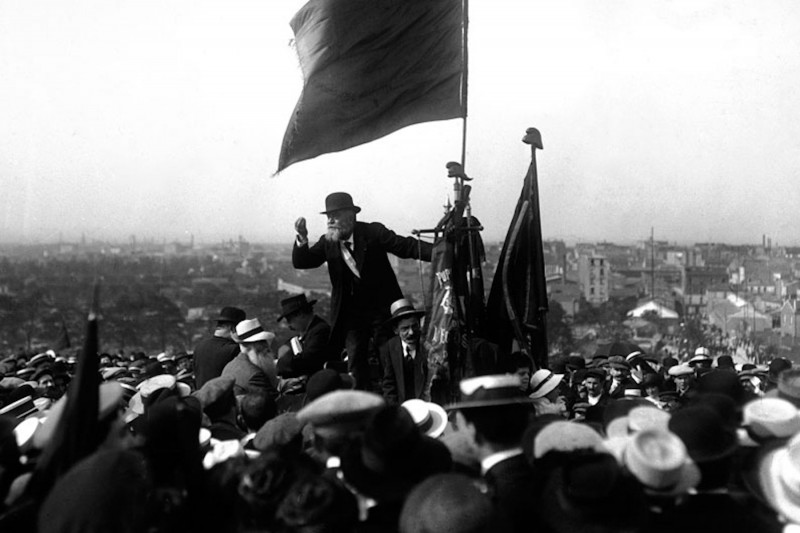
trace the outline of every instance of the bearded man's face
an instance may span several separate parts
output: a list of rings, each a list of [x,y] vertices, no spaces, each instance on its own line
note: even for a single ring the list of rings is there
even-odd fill
[[[356,220],[355,211],[350,209],[344,209],[335,211],[328,213],[326,240],[333,242],[337,242],[346,240],[352,236]]]

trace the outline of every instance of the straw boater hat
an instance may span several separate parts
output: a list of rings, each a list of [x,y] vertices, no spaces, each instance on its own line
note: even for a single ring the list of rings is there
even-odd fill
[[[700,362],[712,361],[709,350],[704,347],[698,347],[695,351],[694,355],[688,362],[689,365],[692,366]]]
[[[369,417],[385,405],[384,399],[379,395],[369,392],[357,390],[335,390],[317,398],[297,412],[297,420],[302,424],[310,424],[315,432],[323,435],[330,434],[335,434],[363,428]]]
[[[661,429],[649,429],[638,433],[629,441],[623,452],[623,464],[642,484],[647,492],[654,495],[673,496],[683,494],[698,484],[701,477],[699,469],[690,459],[686,448],[681,439],[671,432]]]
[[[521,393],[519,386],[519,380],[516,376],[505,374],[503,375],[486,375],[465,379],[460,382],[461,401],[447,406],[446,409],[450,410],[485,407],[491,407],[507,405],[532,403],[531,399]]]
[[[530,377],[530,386],[532,392],[528,395],[532,399],[537,399],[545,396],[557,388],[563,379],[563,375],[559,374],[555,374],[551,371],[546,369],[539,369]]]
[[[401,298],[390,305],[390,319],[387,321],[393,323],[403,318],[412,316],[413,317],[421,318],[425,315],[425,311],[416,310],[411,302],[405,298]]]
[[[758,439],[779,438],[786,438],[800,432],[800,416],[796,407],[788,401],[778,398],[760,398],[747,403],[743,410],[743,425],[751,436]]]
[[[759,464],[759,485],[764,497],[773,509],[793,523],[800,523],[800,434],[793,437],[785,446],[776,449],[767,453]]]
[[[447,425],[448,420],[445,410],[438,404],[418,399],[411,399],[402,403],[401,406],[408,411],[420,431],[432,438],[437,438],[442,435]]]
[[[668,373],[670,376],[677,377],[685,376],[694,374],[694,369],[687,364],[679,364],[669,368]]]
[[[236,342],[241,344],[262,341],[271,341],[275,338],[274,334],[265,330],[261,325],[258,319],[254,318],[255,319],[244,320],[236,325],[235,331],[232,335],[232,339]]]

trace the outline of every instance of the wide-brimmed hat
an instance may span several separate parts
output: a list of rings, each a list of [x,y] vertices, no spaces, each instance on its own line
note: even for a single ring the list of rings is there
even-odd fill
[[[437,438],[443,434],[448,422],[447,415],[444,409],[439,404],[418,399],[411,399],[402,403],[401,406],[408,411],[420,431],[432,438]]]
[[[687,364],[680,364],[671,367],[668,369],[668,373],[670,376],[677,377],[692,375],[694,374],[694,369]]]
[[[607,410],[621,410],[624,414],[611,418],[605,425],[605,430],[607,437],[612,438],[628,437],[641,431],[653,429],[666,430],[671,417],[670,413],[663,410],[646,400],[642,403],[625,400],[616,400],[609,403],[612,408]],[[630,405],[626,413],[624,409]]]
[[[271,341],[276,337],[273,333],[265,330],[262,326],[257,318],[244,320],[237,324],[235,330],[232,334],[232,339],[236,342],[241,344],[246,343],[251,343],[261,341]]]
[[[390,304],[390,319],[386,322],[394,322],[403,318],[411,316],[421,318],[425,315],[424,311],[415,309],[412,303],[408,299],[402,298]]]
[[[596,452],[608,452],[604,446],[602,436],[589,425],[571,421],[555,421],[548,424],[537,433],[533,440],[532,453],[534,459],[539,459],[551,451],[562,452],[585,451],[590,450]]]
[[[624,466],[642,483],[648,493],[667,496],[672,496],[686,493],[691,488],[696,487],[701,478],[699,469],[691,460],[684,444],[679,437],[669,431],[661,429],[650,429],[639,432],[630,439],[622,454]]]
[[[306,310],[310,310],[317,300],[307,300],[305,293],[301,293],[284,299],[280,302],[282,310],[280,315],[277,319],[278,322],[296,312]]]
[[[337,211],[347,209],[353,210],[356,213],[360,212],[361,208],[355,205],[354,205],[352,197],[349,193],[343,192],[335,192],[328,195],[325,200],[325,211],[321,212],[321,214],[328,214]]]
[[[800,523],[800,433],[794,437],[784,446],[768,452],[759,463],[759,486],[763,495],[767,502],[773,509],[793,523]]]
[[[791,402],[778,398],[760,398],[747,403],[743,409],[743,425],[753,437],[761,439],[790,437],[800,431],[800,415],[797,408]]]
[[[530,381],[531,392],[528,396],[532,399],[536,399],[544,397],[558,387],[564,376],[561,374],[554,374],[552,371],[545,369],[538,370],[531,376]]]
[[[497,406],[532,403],[534,401],[523,394],[520,390],[518,377],[512,375],[505,374],[501,375],[487,375],[464,379],[460,383],[461,401],[444,407],[448,410]]]
[[[736,432],[730,428],[726,427],[719,413],[712,408],[700,405],[683,408],[673,413],[668,424],[668,429],[679,437],[684,442],[691,458],[697,463],[710,462],[731,456],[738,449],[738,440]]]
[[[319,397],[302,408],[297,414],[298,421],[303,424],[310,424],[316,432],[338,434],[356,429],[363,428],[370,416],[385,405],[384,399],[380,396],[371,392],[356,390],[335,390]]]
[[[396,405],[387,405],[374,414],[367,427],[360,445],[351,447],[342,457],[342,471],[347,482],[362,494],[382,502],[401,501],[414,486],[432,474],[448,472],[453,464],[449,449],[441,442],[421,433],[406,409]]]
[[[227,306],[222,308],[219,314],[216,318],[216,321],[219,322],[237,324],[242,321],[246,319],[246,315],[245,311],[236,307]]]

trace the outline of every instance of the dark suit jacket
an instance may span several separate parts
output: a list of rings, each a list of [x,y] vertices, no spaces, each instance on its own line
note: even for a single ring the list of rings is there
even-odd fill
[[[401,403],[411,398],[406,397],[405,388],[406,377],[403,370],[404,355],[400,338],[396,336],[390,339],[380,347],[379,353],[383,370],[382,388],[384,397],[388,403],[395,404]],[[420,398],[423,392],[428,373],[427,355],[420,345],[414,358],[414,398]]]
[[[278,358],[277,365],[277,372],[281,377],[288,378],[298,377],[304,375],[309,376],[322,369],[324,365],[330,358],[328,347],[331,329],[327,322],[315,314],[307,329],[300,337],[303,349],[301,353],[296,355],[292,353],[291,348]]]
[[[241,353],[224,367],[221,375],[226,376],[233,377],[235,381],[234,388],[234,394],[238,396],[244,395],[253,392],[265,394],[274,401],[278,396],[278,392],[270,382],[266,374],[258,367],[251,362],[244,353]]]
[[[198,343],[194,350],[194,368],[196,389],[199,389],[209,380],[220,376],[226,364],[227,364],[239,354],[239,345],[230,339],[213,336]]]
[[[499,511],[504,522],[510,523],[513,531],[535,531],[535,517],[532,508],[534,504],[533,491],[533,472],[524,455],[520,454],[501,461],[490,468],[483,476],[496,507]]]
[[[370,325],[376,317],[388,317],[391,304],[403,296],[386,253],[391,253],[401,258],[412,258],[430,261],[432,247],[430,243],[419,242],[411,237],[400,237],[380,223],[356,222],[353,237],[353,256],[360,273],[360,279],[356,278],[347,265],[342,256],[339,243],[327,241],[323,235],[314,245],[293,246],[293,267],[300,269],[316,268],[327,262],[332,287],[331,306],[331,338],[334,342],[334,349],[343,343],[345,331],[354,327],[364,327]]]

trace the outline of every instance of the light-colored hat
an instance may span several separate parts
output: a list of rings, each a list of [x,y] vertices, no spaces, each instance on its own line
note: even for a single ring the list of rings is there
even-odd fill
[[[249,343],[261,341],[272,341],[275,337],[274,333],[264,330],[264,329],[257,318],[244,320],[237,324],[235,331],[232,335],[232,339],[238,343]]]
[[[535,437],[533,447],[534,458],[538,459],[551,451],[569,452],[579,450],[591,450],[608,454],[608,450],[604,447],[602,436],[589,426],[580,423],[567,421],[555,421],[545,426]]]
[[[147,379],[138,384],[136,388],[141,394],[142,398],[148,398],[151,394],[157,390],[164,388],[171,390],[175,388],[177,381],[174,375],[168,374],[160,374]]]
[[[556,374],[549,370],[545,369],[539,369],[530,377],[530,384],[532,391],[529,397],[533,399],[542,398],[557,388],[563,379],[563,374]]]
[[[460,382],[459,386],[462,401],[446,406],[447,410],[463,409],[481,407],[491,407],[526,403],[530,404],[533,400],[520,392],[519,379],[512,375],[505,374],[501,375],[486,375],[464,379]]]
[[[402,403],[401,406],[408,411],[418,428],[424,433],[430,437],[437,438],[443,434],[448,422],[447,415],[444,409],[438,404],[418,399],[411,399]]]
[[[694,351],[694,356],[697,357],[699,356],[704,358],[705,359],[710,359],[710,353],[708,349],[704,347],[699,347]]]
[[[669,368],[668,373],[670,376],[677,377],[690,375],[694,374],[693,368],[687,364],[679,364],[681,365],[676,365]]]
[[[630,410],[627,415],[612,420],[606,427],[606,435],[611,438],[627,437],[641,431],[654,429],[666,431],[671,415],[667,412],[653,405],[651,406],[637,406]]]
[[[297,420],[302,424],[311,424],[316,432],[336,434],[352,429],[363,428],[371,415],[385,405],[384,399],[379,395],[369,392],[357,390],[336,390],[320,396],[301,409],[297,414]]]
[[[390,305],[390,317],[389,321],[393,322],[403,318],[411,316],[419,318],[424,317],[425,312],[421,310],[416,310],[411,302],[405,298],[401,298]]]
[[[759,484],[765,498],[772,508],[792,522],[800,524],[800,434],[794,436],[785,446],[766,454],[759,466]]]
[[[700,471],[689,457],[685,446],[681,439],[669,431],[660,429],[649,429],[640,432],[633,436],[628,443],[623,453],[623,463],[627,468],[642,484],[648,493],[663,495],[676,495],[683,494],[698,484],[701,478]]]
[[[747,426],[756,437],[769,438],[785,438],[800,432],[800,415],[797,408],[789,401],[779,398],[760,398],[746,404],[743,409],[743,426]]]

